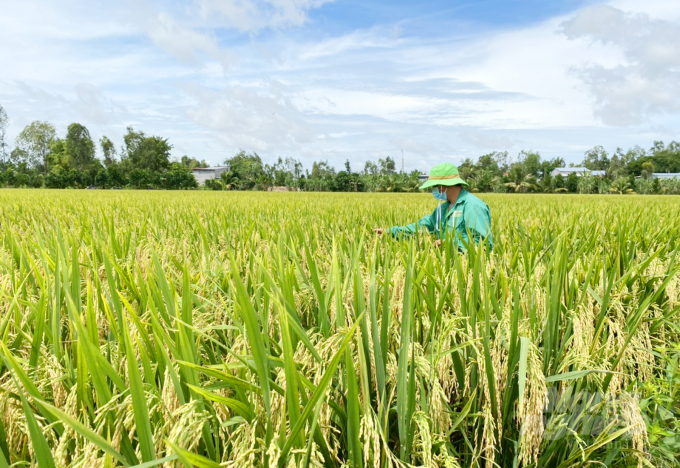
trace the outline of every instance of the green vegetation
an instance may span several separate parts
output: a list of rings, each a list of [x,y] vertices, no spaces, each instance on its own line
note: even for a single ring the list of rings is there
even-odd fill
[[[87,128],[77,122],[70,125],[64,138],[57,137],[55,128],[47,122],[34,121],[17,136],[15,148],[10,152],[5,133],[9,118],[0,106],[0,187],[79,188],[194,189],[198,186],[190,170],[196,167],[207,167],[207,163],[185,155],[173,162],[170,157],[172,146],[166,138],[150,136],[129,126],[118,155],[114,142],[104,135],[99,141],[101,159],[96,157],[96,146]],[[521,193],[602,193],[680,194],[680,178],[659,180],[651,177],[654,172],[680,173],[680,143],[674,141],[667,145],[657,140],[649,150],[636,147],[624,152],[620,147],[611,155],[599,145],[585,152],[581,166],[590,170],[603,171],[603,176],[550,175],[555,168],[566,166],[562,157],[544,161],[536,151],[521,151],[513,161],[507,152],[494,152],[481,156],[475,161],[468,158],[459,167],[461,176],[468,182],[472,192]],[[365,161],[363,169],[353,170],[348,160],[340,171],[325,161],[313,162],[311,169],[304,169],[302,163],[294,158],[279,159],[273,164],[268,164],[256,153],[240,152],[223,160],[231,168],[217,179],[207,181],[204,188],[211,190],[267,190],[274,186],[304,191],[359,192],[416,192],[421,183],[418,171],[397,171],[395,160],[389,156],[373,161]]]
[[[374,226],[407,223],[432,209],[432,197],[425,194],[334,194],[226,192],[96,192],[5,190],[0,192],[0,363],[0,466],[80,467],[107,466],[307,466],[398,467],[407,466],[676,467],[680,461],[680,261],[680,204],[674,196],[641,198],[541,195],[482,195],[493,211],[494,252],[472,246],[465,256],[425,235],[401,242],[371,233]]]
[[[58,188],[115,187],[179,189],[190,189],[198,186],[191,172],[192,167],[207,165],[185,155],[180,161],[170,162],[170,152],[172,147],[167,140],[157,136],[149,136],[128,126],[121,152],[120,159],[117,159],[115,144],[104,135],[99,142],[104,160],[96,158],[96,146],[87,128],[79,123],[70,124],[64,138],[57,138],[55,128],[47,122],[36,121],[28,125],[16,139],[16,147],[8,154],[4,135],[7,119],[0,106],[0,186],[9,187]]]

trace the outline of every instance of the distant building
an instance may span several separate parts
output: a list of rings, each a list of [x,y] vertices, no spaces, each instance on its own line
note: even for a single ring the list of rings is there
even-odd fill
[[[650,178],[657,179],[680,179],[680,173],[652,173]]]
[[[197,167],[192,169],[192,172],[197,181],[198,185],[203,185],[206,180],[213,179],[218,179],[222,173],[229,171],[230,167],[228,166],[214,166],[216,167],[200,168]]]
[[[420,173],[418,177],[420,181],[426,181],[429,177],[429,175],[428,174]]]
[[[561,175],[566,178],[571,174],[575,173],[577,177],[585,175],[594,176],[599,176],[601,177],[606,175],[606,171],[602,170],[591,170],[585,167],[558,167],[551,172],[551,176]]]

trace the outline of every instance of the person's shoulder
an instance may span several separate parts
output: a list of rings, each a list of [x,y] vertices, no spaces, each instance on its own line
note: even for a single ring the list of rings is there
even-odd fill
[[[469,192],[468,192],[466,196],[466,205],[476,208],[484,208],[488,209],[488,205],[481,199],[475,195]]]

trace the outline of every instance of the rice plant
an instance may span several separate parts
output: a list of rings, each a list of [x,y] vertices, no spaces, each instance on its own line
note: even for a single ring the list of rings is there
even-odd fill
[[[432,198],[423,194],[189,193],[30,191],[0,191],[0,466],[78,467],[153,466],[242,467],[476,467],[677,466],[680,460],[680,345],[680,202],[672,197],[482,195],[493,211],[494,252],[472,245],[464,256],[426,235],[400,241],[372,234],[373,227],[411,222],[432,209]]]

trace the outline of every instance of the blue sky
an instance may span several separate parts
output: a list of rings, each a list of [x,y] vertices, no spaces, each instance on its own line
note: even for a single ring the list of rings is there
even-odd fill
[[[96,139],[106,135],[120,145],[127,126],[171,139],[175,158],[185,154],[217,164],[241,149],[258,152],[267,163],[291,155],[310,167],[313,160],[326,160],[340,168],[348,158],[356,169],[368,160],[404,154],[405,168],[424,170],[443,160],[459,163],[465,158],[506,149],[513,158],[522,150],[538,150],[544,158],[563,157],[569,162],[580,162],[584,151],[600,144],[610,151],[640,145],[647,148],[656,140],[679,140],[680,120],[680,10],[676,0],[546,1],[419,1],[236,0],[138,1],[28,0],[4,4],[0,20],[0,103],[10,116],[9,138],[13,139],[31,120],[50,120],[62,136],[70,122],[84,123]]]

